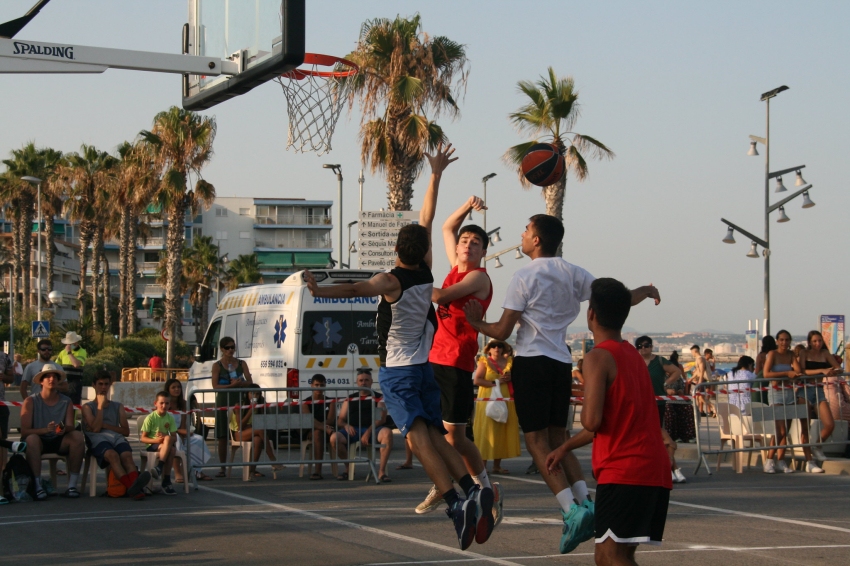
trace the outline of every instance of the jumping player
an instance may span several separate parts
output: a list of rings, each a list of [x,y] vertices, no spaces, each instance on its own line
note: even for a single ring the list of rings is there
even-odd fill
[[[546,466],[550,474],[560,475],[561,462],[570,451],[593,442],[592,463],[594,475],[598,482],[595,509],[596,565],[633,564],[637,543],[661,544],[672,483],[664,444],[658,432],[657,413],[652,382],[644,361],[636,349],[621,337],[621,329],[628,315],[632,301],[632,294],[621,282],[608,278],[594,280],[586,319],[596,344],[595,348],[585,356],[583,366],[585,385],[581,421],[584,430],[547,455]]]
[[[466,304],[464,310],[471,325],[482,333],[500,340],[507,338],[518,322],[516,349],[512,372],[516,410],[527,448],[536,466],[542,471],[548,454],[569,436],[566,427],[571,391],[572,358],[566,343],[567,326],[574,321],[580,310],[580,303],[589,299],[593,276],[582,268],[571,264],[556,255],[564,234],[563,224],[553,216],[539,214],[532,217],[521,237],[521,251],[533,260],[514,274],[508,288],[501,318],[497,322],[484,323],[481,305],[474,300]],[[593,535],[593,504],[588,498],[588,490],[577,458],[569,451],[562,462],[566,475],[543,474],[543,478],[558,501],[562,511],[564,526],[560,544],[561,553],[569,552]],[[651,285],[632,290],[632,304],[636,304],[649,297],[660,300],[657,289]]]
[[[461,550],[467,549],[481,530],[486,541],[493,523],[481,518],[492,515],[493,489],[478,486],[467,472],[460,454],[446,441],[440,410],[440,392],[428,360],[437,321],[431,299],[433,288],[431,241],[431,230],[442,171],[455,160],[450,144],[444,152],[440,144],[435,155],[426,154],[430,162],[432,173],[420,215],[420,223],[406,226],[400,230],[396,246],[396,265],[391,271],[375,275],[368,281],[319,287],[309,270],[303,274],[312,296],[338,298],[380,296],[376,323],[381,361],[379,380],[389,413],[447,503],[447,515],[453,520]],[[455,478],[466,494],[466,500],[461,499],[452,484],[451,478]]]
[[[486,207],[482,199],[473,195],[447,219],[442,228],[446,254],[452,268],[440,289],[434,288],[431,300],[438,305],[437,313],[438,325],[429,357],[435,377],[441,392],[441,408],[443,424],[448,432],[447,440],[462,456],[467,470],[479,485],[492,488],[494,492],[494,524],[501,520],[501,490],[498,484],[491,484],[478,448],[466,435],[466,426],[474,405],[474,394],[472,378],[478,352],[478,332],[468,324],[462,307],[472,299],[480,302],[485,312],[492,298],[492,285],[485,269],[479,266],[488,246],[488,236],[482,228],[472,224],[460,227],[471,210],[483,211]],[[426,498],[416,509],[417,514],[435,510],[443,502],[442,495],[434,485]],[[476,539],[479,544],[486,540]]]

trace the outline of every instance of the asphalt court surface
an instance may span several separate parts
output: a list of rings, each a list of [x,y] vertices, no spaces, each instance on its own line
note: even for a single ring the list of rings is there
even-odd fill
[[[85,497],[75,501],[55,497],[43,503],[14,504],[0,507],[0,564],[135,564],[157,562],[192,564],[281,563],[332,565],[359,564],[390,565],[438,564],[593,564],[593,542],[586,542],[569,555],[557,554],[562,522],[553,496],[549,493],[540,476],[523,474],[530,461],[527,456],[502,462],[513,474],[496,478],[506,490],[505,519],[488,543],[461,552],[444,508],[423,516],[412,512],[431,486],[423,470],[395,471],[404,451],[395,449],[389,472],[394,482],[380,485],[364,482],[365,466],[358,466],[355,482],[334,480],[326,464],[322,482],[298,477],[298,465],[290,465],[273,481],[268,466],[259,466],[268,477],[245,483],[236,477],[201,483],[201,490],[172,497],[158,495],[141,502]],[[850,564],[850,477],[795,473],[766,476],[758,469],[739,475],[726,466],[709,478],[703,470],[694,478],[692,461],[684,464],[688,484],[674,486],[662,547],[640,546],[636,557],[641,564],[721,563],[727,565],[826,564]],[[585,472],[589,473],[589,449],[578,453]]]

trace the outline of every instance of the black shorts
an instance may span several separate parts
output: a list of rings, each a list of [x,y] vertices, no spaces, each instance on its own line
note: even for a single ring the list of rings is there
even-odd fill
[[[472,373],[455,367],[432,363],[432,370],[441,394],[441,415],[444,422],[455,425],[466,425],[474,408],[474,401],[475,395],[472,380]]]
[[[132,452],[130,445],[126,442],[119,442],[116,446],[106,440],[91,449],[91,453],[96,459],[98,465],[101,469],[105,469],[109,466],[109,462],[104,459],[105,454],[110,450],[114,450],[119,456],[126,452]]]
[[[621,544],[637,545],[642,543],[660,545],[665,527],[670,490],[662,487],[615,484],[601,484],[597,486],[595,508],[595,535],[597,545],[610,538]]]
[[[8,425],[10,413],[9,408],[5,406],[0,406],[0,439],[6,439],[8,435]]]
[[[41,436],[40,437],[42,444],[42,454],[59,454],[60,452],[63,436],[55,436],[51,437]]]
[[[524,433],[539,431],[551,427],[565,428],[567,424],[572,388],[572,364],[561,362],[545,356],[536,356],[532,357],[514,357],[512,369],[512,381],[514,389],[515,405],[519,423]]]

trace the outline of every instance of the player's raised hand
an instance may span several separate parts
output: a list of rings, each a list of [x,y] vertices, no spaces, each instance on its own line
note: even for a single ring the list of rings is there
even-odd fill
[[[488,208],[485,204],[484,200],[479,197],[473,195],[468,199],[467,204],[468,207],[476,211],[488,210],[486,209]]]
[[[660,302],[661,298],[658,289],[650,282],[648,290],[648,297],[653,299],[657,306]]]
[[[447,166],[457,160],[457,157],[451,157],[455,150],[450,143],[447,145],[444,152],[442,141],[438,146],[434,156],[427,152],[424,153],[430,163],[432,174],[439,175],[444,171]]]

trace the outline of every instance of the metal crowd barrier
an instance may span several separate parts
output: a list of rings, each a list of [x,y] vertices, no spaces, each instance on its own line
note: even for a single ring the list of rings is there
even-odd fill
[[[750,467],[753,453],[761,452],[763,462],[769,450],[783,448],[793,461],[803,457],[803,448],[819,447],[826,452],[843,453],[848,441],[847,421],[835,417],[835,428],[829,438],[821,442],[821,423],[819,419],[819,404],[823,398],[829,402],[833,417],[845,415],[844,406],[845,400],[840,388],[846,387],[848,373],[837,377],[809,376],[801,378],[766,379],[704,382],[694,387],[692,405],[697,431],[696,438],[699,457],[694,474],[702,467],[711,475],[706,456],[716,455],[718,470],[722,458],[733,455],[733,470],[742,474],[744,462]],[[697,400],[701,395],[706,401],[716,417],[700,417]],[[777,426],[784,422],[786,430],[784,444],[777,446]],[[804,443],[801,436],[801,426],[808,425],[809,441]],[[828,396],[831,388],[837,389],[837,395]],[[838,403],[838,407],[833,407],[833,401]],[[808,400],[815,400],[813,406]]]
[[[338,431],[337,418],[345,400],[356,394],[357,400],[367,401],[371,417],[370,423],[374,423],[387,414],[382,402],[375,403],[375,390],[353,386],[320,388],[327,398],[318,400],[312,398],[313,388],[236,388],[221,390],[199,388],[191,392],[197,403],[191,408],[190,429],[203,427],[200,416],[223,414],[227,424],[227,454],[233,455],[237,449],[242,451],[242,461],[232,461],[232,456],[228,457],[226,462],[208,462],[198,466],[199,457],[195,454],[196,463],[192,463],[191,442],[184,443],[195,489],[198,482],[193,469],[242,467],[242,480],[249,481],[249,467],[256,465],[301,465],[300,475],[304,475],[304,467],[313,464],[330,464],[333,474],[337,474],[337,464],[348,464],[351,479],[355,464],[365,464],[370,468],[366,479],[373,477],[376,483],[380,483],[376,461],[383,445],[377,443],[376,427],[372,426],[370,447],[362,447],[358,439],[348,439],[348,458],[338,458],[337,450],[330,447],[330,436]],[[325,445],[321,460],[312,457],[312,445],[314,425],[313,408],[316,404],[325,407],[325,423],[331,426],[332,432],[325,434]],[[242,441],[242,431],[248,429],[242,422],[251,423],[252,430],[265,430],[264,444],[271,440],[275,457],[274,461],[263,461],[267,446],[262,446],[259,460],[254,463],[252,450],[256,437],[252,434],[250,440]],[[253,393],[262,395],[262,402],[252,403],[249,396]],[[230,429],[235,414],[236,432]],[[217,450],[217,438],[212,447]],[[360,422],[365,423],[361,415]]]

